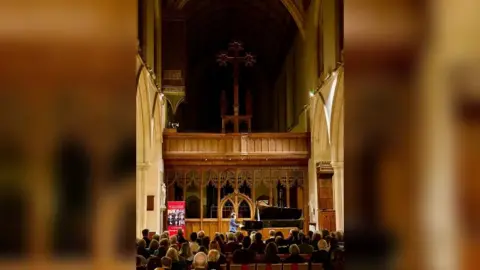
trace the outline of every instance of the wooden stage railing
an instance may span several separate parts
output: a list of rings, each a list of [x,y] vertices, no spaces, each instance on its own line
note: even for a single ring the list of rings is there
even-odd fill
[[[310,137],[309,133],[257,133],[235,134],[199,133],[180,133],[164,132],[164,142],[163,157],[166,161],[171,160],[201,160],[222,161],[222,163],[231,161],[235,162],[247,160],[261,160],[268,161],[277,160],[281,161],[308,160],[310,148],[309,145]]]

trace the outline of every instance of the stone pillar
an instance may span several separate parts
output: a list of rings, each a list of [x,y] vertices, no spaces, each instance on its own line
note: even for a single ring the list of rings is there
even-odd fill
[[[141,231],[146,228],[146,197],[145,188],[146,172],[150,166],[146,163],[137,163],[136,180],[136,230],[137,228],[136,234],[141,238]]]
[[[165,228],[163,228],[164,220],[163,221],[164,212],[166,208],[166,185],[164,182],[164,166],[163,159],[160,159],[158,167],[158,178],[159,198],[157,201],[157,205],[156,209],[159,209],[157,210],[158,222],[157,231],[159,234],[165,230]]]
[[[317,230],[319,226],[320,225],[316,222],[318,221],[318,197],[317,199],[318,193],[316,167],[314,159],[311,158],[309,161],[308,170],[308,190],[309,194],[308,203],[310,214],[310,222],[314,222],[317,223],[316,227]]]
[[[336,214],[336,230],[344,230],[344,176],[343,178],[344,172],[344,162],[331,162],[334,172],[332,179],[333,189],[334,207]]]

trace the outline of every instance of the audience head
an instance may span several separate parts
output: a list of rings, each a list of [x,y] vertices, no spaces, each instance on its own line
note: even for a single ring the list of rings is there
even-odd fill
[[[277,246],[281,246],[283,241],[283,238],[280,236],[276,236],[275,239],[275,243]]]
[[[208,253],[208,251],[207,247],[203,246],[199,246],[201,247],[198,249],[198,252],[202,252],[206,254]]]
[[[211,249],[208,253],[208,259],[207,257],[208,262],[216,262],[218,261],[220,257],[220,253],[219,251],[215,249]]]
[[[313,234],[313,236],[312,240],[314,241],[318,241],[322,239],[322,237],[321,232],[317,231]]]
[[[179,261],[179,258],[177,249],[170,247],[167,251],[166,256],[170,258],[172,261],[173,262]]]
[[[177,243],[177,237],[174,235],[170,238],[170,242],[169,240],[170,245],[176,245]]]
[[[322,237],[323,238],[324,238],[330,234],[328,230],[324,229],[321,231]]]
[[[162,240],[161,238],[160,244],[159,242],[160,247],[168,248],[169,246],[169,240],[164,238]]]
[[[165,256],[161,258],[161,263],[164,268],[168,268],[170,269],[172,265],[172,259],[166,256]]]
[[[280,231],[279,231],[275,233],[275,237],[281,236],[279,237],[284,238],[284,236],[282,232]]]
[[[186,257],[184,258],[189,258],[193,255],[192,251],[188,242],[184,242],[181,246],[181,248],[179,254],[181,256]]]
[[[223,242],[224,242],[220,236],[221,235],[217,235],[216,237],[215,235],[214,241],[218,242],[219,246],[221,244],[223,244]]]
[[[241,232],[237,232],[236,235],[237,242],[239,243],[243,242],[244,237],[245,238],[243,234]],[[246,238],[248,238],[247,236]]]
[[[328,245],[326,241],[327,240],[322,239],[320,240],[319,240],[317,245],[319,250],[323,250],[328,251]]]
[[[199,253],[195,254],[192,264],[192,268],[205,268],[207,264],[207,257],[206,253],[202,252],[197,252]]]
[[[340,242],[342,242],[344,237],[344,235],[343,231],[337,231],[336,236],[337,234],[337,240]]]
[[[160,238],[165,239],[169,239],[170,237],[168,232],[163,232],[160,237]]]
[[[220,250],[220,247],[218,242],[216,241],[211,241],[209,245],[209,250],[213,250],[212,249],[216,250]]]
[[[220,234],[220,239],[221,237],[222,242],[225,242],[225,235],[224,234]]]
[[[272,238],[274,238],[276,233],[275,230],[270,230],[269,232],[269,236]]]
[[[192,232],[190,235],[190,240],[191,242],[195,242],[197,239],[197,233],[196,232]]]
[[[208,236],[204,236],[206,237],[202,238],[202,246],[208,247],[210,243],[210,238]]]
[[[251,238],[249,237],[245,237],[242,242],[242,245],[244,249],[248,249],[250,247],[251,243]]]
[[[149,248],[151,250],[157,250],[159,246],[159,242],[157,240],[153,239],[150,243]]]
[[[152,239],[154,239],[158,241],[159,243],[160,239],[160,235],[158,234],[154,234],[152,237]]]
[[[230,232],[229,234],[228,232],[227,238],[229,242],[235,241],[235,234],[234,234]]]
[[[308,243],[308,239],[306,238],[304,233],[300,231],[298,234],[298,240],[302,243]]]
[[[197,238],[201,239],[205,237],[205,235],[204,231],[199,231],[197,235]]]
[[[308,231],[308,235],[309,239],[313,239],[313,233],[314,235],[313,231]]]
[[[179,236],[183,236],[183,232],[182,229],[178,229],[177,231],[177,235]]]
[[[138,247],[141,248],[146,248],[146,241],[144,239],[140,239],[138,242]]]
[[[295,244],[291,244],[293,245],[290,245],[289,249],[289,253],[292,255],[296,255],[300,254],[300,252],[299,247]]]
[[[265,255],[268,256],[277,255],[278,253],[278,249],[276,244],[272,242],[268,243],[265,249]]]
[[[144,237],[148,237],[149,231],[149,229],[143,229],[142,232],[142,236]]]
[[[262,234],[258,232],[257,232],[254,237],[255,237],[255,241],[258,242],[262,242]]]

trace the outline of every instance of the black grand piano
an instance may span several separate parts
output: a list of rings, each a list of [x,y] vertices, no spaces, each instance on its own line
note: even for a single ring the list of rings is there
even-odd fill
[[[255,216],[257,220],[244,221],[241,229],[246,231],[250,234],[251,231],[256,231],[260,230],[264,228],[275,228],[296,227],[303,230],[303,222],[302,211],[301,209],[293,208],[276,207],[267,205],[265,204],[257,203],[256,207]]]

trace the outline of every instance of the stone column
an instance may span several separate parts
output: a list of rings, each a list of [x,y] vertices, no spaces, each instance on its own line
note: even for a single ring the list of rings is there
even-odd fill
[[[309,161],[308,170],[308,193],[309,191],[308,198],[308,202],[310,214],[310,222],[313,221],[317,223],[318,219],[318,198],[317,190],[318,192],[317,181],[316,165],[313,158],[312,157]],[[319,229],[319,224],[317,224],[315,229]]]
[[[158,222],[157,231],[159,234],[165,230],[163,227],[164,219],[163,221],[164,212],[166,208],[165,201],[166,203],[166,185],[164,182],[164,166],[163,159],[160,159],[158,167],[158,178],[159,198],[157,201],[157,207],[156,207],[158,215]]]
[[[146,228],[146,201],[145,184],[146,172],[150,166],[148,163],[137,163],[136,180],[136,230],[137,228],[136,234],[141,237],[141,231]]]
[[[334,208],[336,213],[335,218],[336,216],[336,230],[344,230],[344,176],[343,178],[344,172],[344,162],[331,162],[334,172],[332,179],[333,185]]]

